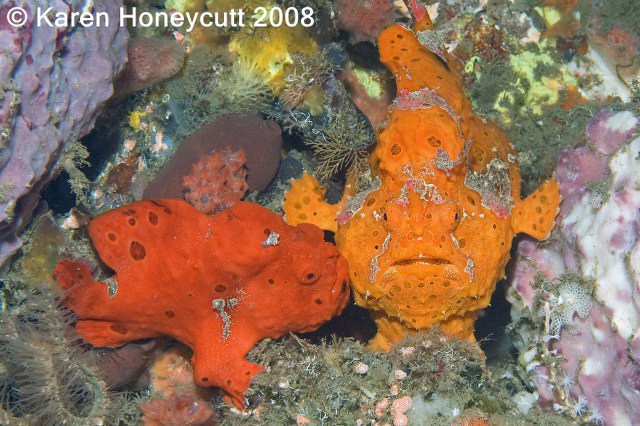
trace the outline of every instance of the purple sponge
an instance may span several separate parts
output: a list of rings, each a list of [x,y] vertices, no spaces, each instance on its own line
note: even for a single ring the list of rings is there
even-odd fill
[[[125,64],[127,55],[127,31],[118,25],[121,0],[103,0],[95,2],[78,0],[22,0],[17,3],[13,1],[6,2],[0,9],[0,89],[3,95],[0,99],[0,266],[20,247],[21,243],[16,234],[28,221],[38,199],[38,193],[54,174],[57,160],[65,147],[88,133],[92,128],[100,107],[113,94],[112,81]],[[50,7],[53,11],[69,13],[74,11],[93,10],[94,14],[105,11],[109,16],[109,25],[68,28],[57,28],[36,24],[36,9],[45,10]],[[16,28],[8,24],[8,11],[17,6],[23,7],[27,14],[27,20],[24,26]]]

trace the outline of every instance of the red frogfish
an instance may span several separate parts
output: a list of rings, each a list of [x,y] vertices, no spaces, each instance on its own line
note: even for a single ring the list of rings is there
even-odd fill
[[[290,332],[310,332],[341,312],[349,298],[348,271],[346,262],[333,245],[324,241],[322,230],[312,225],[289,226],[281,217],[258,205],[241,202],[212,216],[206,216],[182,200],[143,200],[108,212],[92,220],[88,227],[90,237],[101,259],[116,273],[102,282],[94,281],[90,267],[82,261],[62,260],[55,269],[54,277],[66,291],[64,303],[77,314],[76,330],[85,341],[96,346],[116,347],[137,339],[168,335],[189,346],[193,352],[194,379],[199,386],[219,386],[237,407],[245,406],[244,395],[254,375],[264,368],[243,359],[256,342],[266,338],[278,338]]]

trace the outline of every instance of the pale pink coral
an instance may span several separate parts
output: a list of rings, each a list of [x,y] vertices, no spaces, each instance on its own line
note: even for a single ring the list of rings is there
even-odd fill
[[[172,394],[168,400],[156,399],[145,402],[141,404],[140,408],[144,415],[142,421],[145,426],[176,426],[215,425],[214,413],[209,404],[204,401],[195,399],[193,395],[183,396]]]
[[[409,396],[404,396],[393,401],[391,405],[390,411],[392,415],[403,414],[413,407],[413,399]]]
[[[193,166],[190,174],[183,177],[182,181],[185,192],[185,199],[200,211],[206,214],[211,214],[228,208],[236,202],[240,201],[248,187],[246,180],[247,172],[245,167],[246,157],[244,150],[234,151],[227,147],[222,150],[215,151],[210,155],[204,157]]]

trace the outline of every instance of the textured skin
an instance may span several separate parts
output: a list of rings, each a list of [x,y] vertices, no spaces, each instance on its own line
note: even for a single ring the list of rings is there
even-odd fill
[[[552,228],[559,202],[558,187],[551,179],[525,200],[520,200],[520,174],[513,150],[506,135],[494,125],[476,116],[463,94],[460,79],[448,54],[430,51],[420,44],[414,32],[399,25],[385,29],[379,38],[380,58],[395,75],[399,96],[391,108],[387,126],[379,134],[376,148],[370,159],[372,175],[380,179],[380,187],[363,197],[357,208],[345,209],[338,217],[336,244],[350,264],[350,276],[357,304],[371,310],[378,327],[378,334],[371,343],[373,347],[386,349],[410,331],[440,324],[449,335],[473,339],[473,325],[478,312],[488,305],[497,281],[503,277],[513,237],[517,232],[525,232],[539,239],[545,238]],[[288,224],[301,223],[304,209],[286,208]],[[289,205],[306,194],[295,184],[288,196]],[[428,28],[431,24],[420,22],[420,28]],[[313,215],[306,218],[315,223]]]
[[[77,0],[26,0],[18,2],[10,1],[0,5],[0,69],[0,133],[0,266],[20,247],[21,243],[15,234],[27,223],[38,200],[38,192],[51,179],[56,161],[65,147],[91,131],[100,107],[112,94],[112,82],[126,61],[127,31],[116,24],[122,0],[107,0],[96,2]],[[35,11],[37,6],[44,10],[51,6],[54,11],[72,12],[81,11],[91,3],[95,12],[108,12],[110,25],[81,27],[64,29],[35,24]],[[7,24],[6,15],[13,6],[20,6],[29,12],[27,23],[19,30]]]
[[[311,175],[305,173],[298,179],[294,180],[292,190],[287,193],[283,205],[283,212],[295,212],[295,218],[291,215],[287,216],[287,221],[289,224],[312,223],[323,229],[335,232],[337,231],[337,212],[343,209],[345,203],[342,200],[338,205],[333,205],[325,203],[326,188],[320,186],[319,182]]]
[[[244,396],[252,377],[263,368],[243,359],[255,343],[264,338],[277,338],[289,332],[309,332],[342,311],[349,297],[346,262],[331,243],[324,243],[322,230],[308,224],[297,227],[286,225],[281,217],[260,206],[243,202],[212,216],[201,214],[188,203],[176,200],[144,200],[111,211],[94,219],[89,225],[89,234],[100,257],[115,273],[118,289],[114,298],[109,297],[106,284],[93,281],[89,267],[83,262],[64,260],[55,269],[54,276],[67,292],[65,302],[79,317],[76,328],[85,341],[97,346],[118,346],[137,339],[168,335],[189,346],[193,351],[194,379],[199,386],[219,386],[237,407],[242,407]],[[273,231],[280,236],[276,245],[262,245]],[[214,300],[225,301],[224,310],[214,309]]]

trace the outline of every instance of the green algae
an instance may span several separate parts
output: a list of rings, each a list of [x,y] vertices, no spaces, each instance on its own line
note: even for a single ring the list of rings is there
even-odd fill
[[[566,65],[552,43],[537,44],[529,43],[526,49],[504,61],[480,62],[476,65],[475,79],[466,89],[475,109],[495,121],[510,137],[519,155],[523,184],[523,196],[530,193],[553,174],[557,153],[564,148],[571,146],[581,141],[587,124],[601,104],[594,101],[563,110],[562,106],[568,96],[565,90],[551,89],[556,82],[564,87],[571,85],[581,86],[590,82],[576,79],[567,71]]]
[[[592,106],[582,106],[569,110],[564,110],[557,108],[543,109],[542,117],[538,118],[526,115],[518,117],[514,125],[506,127],[505,130],[511,138],[519,153],[520,162],[523,179],[523,195],[527,195],[534,191],[542,182],[552,176],[555,169],[557,153],[564,148],[574,145],[582,140],[586,126],[590,120],[596,108]]]
[[[205,47],[198,47],[192,51],[183,71],[182,75],[169,81],[165,84],[166,91],[170,96],[174,116],[180,126],[181,132],[175,136],[183,139],[205,124],[209,123],[219,116],[234,113],[258,113],[266,110],[272,99],[272,93],[265,83],[258,70],[236,63],[228,55],[213,54]]]
[[[526,80],[519,79],[516,71],[505,63],[495,62],[486,64],[480,76],[469,89],[469,93],[477,110],[495,120],[511,139],[518,152],[523,181],[523,197],[532,192],[545,180],[552,176],[555,166],[557,153],[564,148],[574,145],[582,140],[586,126],[600,105],[594,103],[579,106],[566,110],[560,107],[566,94],[560,93],[556,101],[550,105],[540,104],[541,98],[536,99],[537,106],[534,114],[527,106],[532,99],[529,94],[533,86]],[[548,67],[536,68],[536,73],[548,72]],[[504,112],[508,113],[508,120],[505,120]]]

